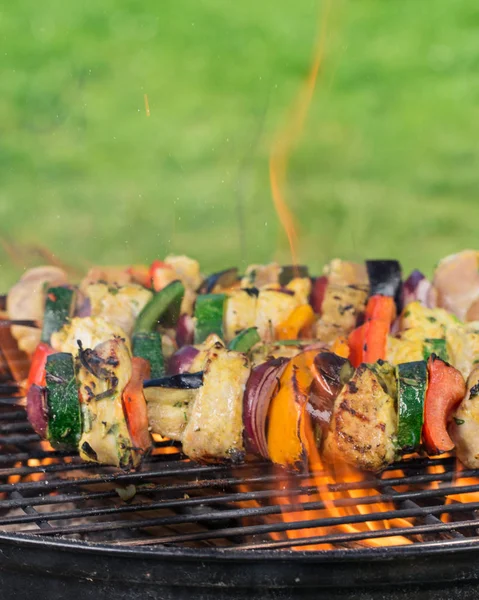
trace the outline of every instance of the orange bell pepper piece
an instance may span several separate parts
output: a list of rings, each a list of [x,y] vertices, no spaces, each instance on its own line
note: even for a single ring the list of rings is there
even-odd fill
[[[331,347],[331,352],[341,357],[345,358],[349,358],[350,351],[348,343],[348,339],[342,336],[340,336],[334,341]]]
[[[276,327],[276,338],[279,340],[293,340],[298,339],[302,331],[311,326],[315,320],[315,314],[312,308],[309,304],[305,304],[294,309],[287,319],[286,319]]]
[[[301,353],[291,359],[281,377],[279,390],[271,402],[268,414],[268,421],[267,440],[269,457],[274,463],[286,466],[298,467],[308,455],[309,451],[308,437],[306,432],[308,415],[306,410],[311,385],[314,377],[314,358],[318,355],[318,350],[310,350]]]

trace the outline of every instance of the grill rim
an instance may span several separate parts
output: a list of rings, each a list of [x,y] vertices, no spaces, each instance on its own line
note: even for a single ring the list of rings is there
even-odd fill
[[[441,540],[423,543],[418,542],[410,545],[360,548],[307,551],[285,549],[273,550],[257,550],[253,549],[244,551],[218,547],[206,548],[190,548],[175,546],[132,546],[116,544],[109,544],[62,538],[47,538],[37,535],[14,533],[0,533],[0,544],[17,545],[27,547],[39,547],[45,549],[68,550],[111,556],[162,559],[200,559],[231,562],[255,562],[259,560],[278,561],[310,562],[322,563],[335,562],[353,562],[375,560],[391,561],[393,559],[425,557],[455,553],[462,551],[472,552],[479,549],[479,536],[460,539]]]

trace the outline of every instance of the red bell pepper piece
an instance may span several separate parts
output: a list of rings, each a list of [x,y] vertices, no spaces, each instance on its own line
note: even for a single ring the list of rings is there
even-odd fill
[[[350,353],[349,359],[354,367],[358,367],[362,362],[373,363],[386,358],[387,340],[391,324],[395,317],[395,306],[393,297],[376,295],[369,298],[365,313],[365,323],[351,332],[348,338]]]
[[[328,279],[325,275],[314,279],[312,283],[312,287],[309,301],[313,309],[316,314],[321,314],[322,310],[322,306],[324,299],[328,283]]]
[[[44,342],[40,342],[36,348],[32,358],[27,381],[27,392],[32,384],[42,386],[46,386],[46,373],[45,369],[46,365],[47,357],[55,353],[55,350],[48,344]]]
[[[466,384],[462,375],[459,371],[438,357],[433,354],[428,361],[428,385],[425,398],[424,415],[424,423],[422,433],[424,442],[429,455],[435,455],[450,451],[454,448],[454,443],[450,437],[447,430],[449,418],[456,407],[466,395]]]
[[[179,279],[175,275],[174,270],[171,266],[164,262],[159,260],[154,260],[151,265],[149,271],[149,276],[151,283],[151,287],[156,291],[160,291],[175,279]]]
[[[138,357],[132,357],[132,375],[123,392],[122,398],[123,408],[132,442],[136,450],[146,454],[151,448],[152,442],[149,430],[147,407],[143,391],[143,380],[150,378],[150,363],[145,359]]]

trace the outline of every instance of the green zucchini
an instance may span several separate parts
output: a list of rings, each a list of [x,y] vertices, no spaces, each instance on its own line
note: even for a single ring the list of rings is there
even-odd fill
[[[261,341],[261,339],[259,335],[256,327],[251,327],[241,331],[241,332],[232,339],[228,345],[228,349],[239,352],[245,353],[249,352],[254,345]]]
[[[46,378],[48,417],[47,438],[54,447],[73,449],[77,450],[82,431],[82,426],[77,382],[74,369],[74,361],[71,353],[56,353],[48,356],[46,363]]]
[[[157,378],[161,377],[165,374],[164,363],[164,358],[162,348],[162,341],[161,334],[156,331],[146,333],[140,333],[134,334],[132,340],[133,356],[144,358],[149,361],[151,370],[150,375],[151,378]]]
[[[149,302],[144,306],[137,319],[134,330],[134,334],[141,333],[151,333],[159,324],[168,327],[175,326],[180,314],[180,310],[185,291],[185,289],[181,281],[177,280],[171,283],[155,294]]]
[[[41,341],[45,343],[50,344],[52,334],[60,330],[69,320],[72,316],[74,311],[76,298],[76,292],[74,288],[70,287],[50,287],[47,292],[44,311],[43,326],[41,336]]]
[[[206,294],[197,296],[194,314],[196,320],[194,338],[195,344],[202,344],[210,334],[215,334],[222,338],[224,338],[223,323],[226,294]]]
[[[424,404],[427,386],[427,361],[416,361],[407,363],[400,364],[396,367],[396,371],[398,392],[398,431],[397,438],[399,450],[403,453],[417,451],[420,445],[422,428],[424,417]]]
[[[447,349],[446,340],[443,338],[427,338],[424,340],[423,353],[423,357],[426,362],[432,353],[434,354],[446,362],[449,362],[449,357]]]

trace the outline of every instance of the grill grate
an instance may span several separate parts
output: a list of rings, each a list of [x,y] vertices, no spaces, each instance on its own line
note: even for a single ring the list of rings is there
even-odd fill
[[[21,398],[0,398],[0,530],[10,534],[28,534],[49,540],[54,536],[117,546],[172,546],[191,548],[218,547],[224,550],[282,549],[301,548],[324,550],[333,545],[346,551],[366,546],[391,545],[399,535],[407,543],[432,546],[438,542],[479,542],[478,523],[475,512],[479,510],[479,471],[463,471],[457,477],[452,456],[435,459],[417,458],[389,468],[380,476],[360,481],[342,481],[328,486],[328,493],[340,495],[334,502],[335,511],[324,513],[330,502],[319,497],[313,474],[287,473],[265,462],[254,462],[232,468],[225,465],[197,465],[182,455],[179,445],[161,440],[141,472],[127,473],[81,461],[77,456],[53,450],[29,429]],[[125,493],[133,496],[129,501],[121,500]],[[466,503],[460,494],[469,494]]]

